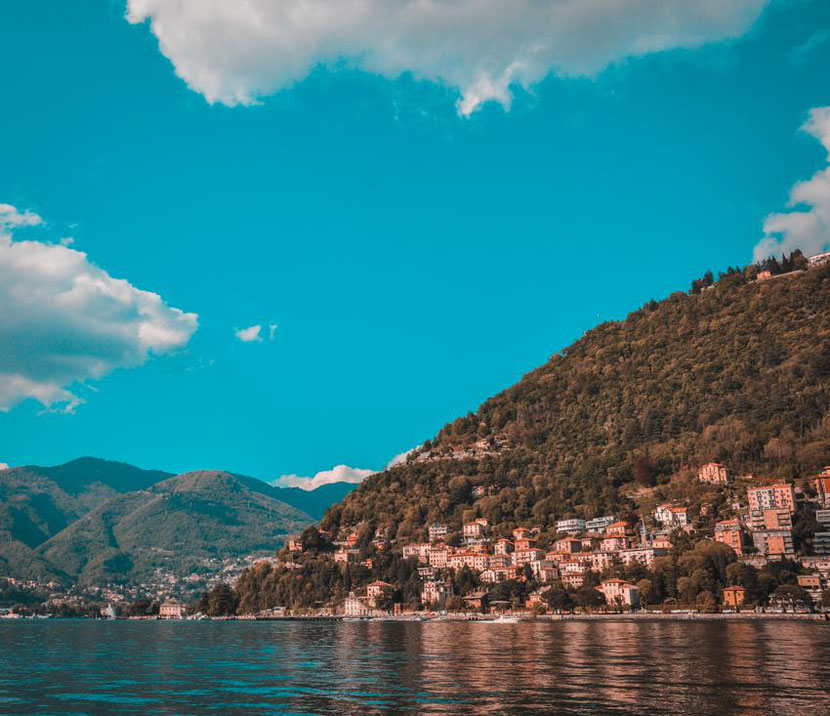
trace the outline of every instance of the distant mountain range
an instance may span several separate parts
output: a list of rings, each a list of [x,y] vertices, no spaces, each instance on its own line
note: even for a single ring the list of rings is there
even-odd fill
[[[318,519],[328,507],[356,487],[338,482],[309,492],[296,488],[277,488],[257,479],[219,471],[198,471],[177,476],[163,471],[144,470],[122,463],[86,457],[53,467],[27,466],[0,471],[0,575],[89,583],[144,579],[159,566],[180,574],[189,573],[203,558],[227,558],[280,547],[286,535],[296,532]]]

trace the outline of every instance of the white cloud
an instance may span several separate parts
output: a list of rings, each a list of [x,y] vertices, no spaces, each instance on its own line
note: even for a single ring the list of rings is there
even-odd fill
[[[11,469],[8,463],[0,463],[0,471]]]
[[[792,211],[771,214],[764,222],[764,238],[755,246],[754,257],[756,261],[774,255],[800,249],[807,255],[818,253],[830,247],[830,106],[812,109],[802,129],[817,138],[828,151],[828,166],[818,172],[809,180],[798,183],[792,188],[788,205]]]
[[[417,451],[421,447],[420,445],[416,447],[396,455],[389,461],[385,467],[385,470],[405,463],[409,455]]]
[[[257,324],[246,328],[237,330],[234,335],[242,342],[261,342],[262,340],[261,334],[262,326]]]
[[[239,340],[246,343],[255,342],[261,342],[265,339],[263,335],[263,326],[260,324],[256,324],[247,328],[235,330],[234,334]],[[267,341],[273,341],[278,327],[276,324],[268,324]]]
[[[376,474],[373,470],[354,468],[344,465],[338,465],[329,470],[319,472],[312,477],[299,476],[294,474],[284,475],[271,483],[278,487],[298,487],[305,490],[313,490],[321,486],[334,483],[360,484],[366,477]]]
[[[63,245],[30,240],[15,240],[12,235],[18,229],[42,224],[40,217],[30,212],[21,212],[7,204],[0,204],[0,368],[0,411],[6,411],[27,398],[34,398],[48,408],[71,412],[83,401],[70,391],[74,384],[103,377],[118,368],[138,366],[146,362],[150,354],[161,354],[184,346],[197,328],[197,316],[166,305],[159,295],[138,289],[125,280],[112,278],[108,273],[89,262],[86,254]]]
[[[592,76],[618,60],[674,48],[691,48],[743,34],[751,27],[769,0],[247,0],[238,3],[219,0],[128,0],[127,19],[132,23],[149,21],[163,54],[171,60],[178,75],[210,102],[247,105],[304,79],[315,66],[347,62],[366,71],[393,78],[405,72],[460,89],[459,113],[467,115],[491,99],[508,106],[511,99],[510,85],[531,86],[552,72],[560,76]]]

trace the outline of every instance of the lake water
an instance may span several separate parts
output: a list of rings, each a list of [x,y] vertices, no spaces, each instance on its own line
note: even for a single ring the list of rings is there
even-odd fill
[[[360,714],[414,712],[418,713],[709,714],[830,714],[830,625],[813,622],[528,622],[513,624],[446,622],[419,623],[243,622],[106,622],[57,620],[0,622],[0,710],[4,713],[303,713]]]

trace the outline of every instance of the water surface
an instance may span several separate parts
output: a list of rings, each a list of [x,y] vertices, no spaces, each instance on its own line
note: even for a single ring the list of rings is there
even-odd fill
[[[0,712],[9,713],[77,714],[115,712],[149,714],[248,713],[324,714],[417,713],[708,714],[830,714],[830,625],[813,622],[528,622],[513,624],[446,622],[411,623],[251,622],[109,622],[48,620],[0,622]]]

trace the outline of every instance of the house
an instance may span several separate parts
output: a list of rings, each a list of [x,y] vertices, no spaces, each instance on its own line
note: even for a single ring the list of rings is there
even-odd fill
[[[297,536],[293,536],[286,539],[285,544],[288,551],[293,553],[302,551],[302,544],[301,539]]]
[[[719,463],[713,462],[709,462],[699,468],[698,473],[698,479],[701,483],[720,484],[727,484],[729,481],[729,472],[726,467]]]
[[[512,535],[514,540],[519,540],[531,538],[536,533],[532,529],[525,527],[518,527],[512,531]]]
[[[763,270],[758,272],[756,276],[756,281],[762,281],[767,280],[772,278],[772,272],[769,270]]]
[[[405,545],[402,550],[404,559],[416,558],[420,561],[425,563],[429,561],[430,557],[431,545],[428,543],[416,543],[414,544]]]
[[[562,575],[561,580],[567,588],[578,589],[584,585],[584,571],[579,572],[572,572]]]
[[[585,528],[590,531],[602,531],[609,526],[615,523],[615,516],[611,515],[609,516],[603,516],[586,521]]]
[[[606,527],[603,533],[609,537],[624,537],[629,529],[629,523],[625,521],[616,521]]]
[[[821,504],[826,507],[830,507],[830,466],[827,466],[817,475],[813,477],[814,483],[818,498]]]
[[[582,542],[580,539],[572,537],[565,537],[555,541],[553,546],[555,551],[559,552],[570,553],[580,552],[582,549]]]
[[[604,580],[597,589],[604,594],[607,604],[615,606],[626,606],[632,608],[636,608],[640,606],[637,587],[633,584],[621,579],[614,578],[612,579]]]
[[[344,615],[347,617],[365,617],[370,615],[370,610],[363,600],[357,597],[354,591],[352,591],[344,602]]]
[[[430,542],[444,541],[448,533],[448,528],[446,524],[434,523],[429,527],[429,538]]]
[[[507,567],[513,564],[512,556],[508,554],[496,554],[488,556],[488,568],[501,567]]]
[[[514,550],[519,551],[532,549],[536,547],[537,542],[536,538],[530,537],[525,537],[527,538],[517,539],[514,544]]]
[[[657,557],[665,555],[667,551],[652,547],[641,548],[643,547],[618,551],[618,555],[621,561],[627,566],[638,562],[647,567],[651,567]]]
[[[591,560],[591,569],[595,572],[601,572],[609,568],[613,564],[614,556],[611,552],[596,552],[590,554]]]
[[[788,530],[763,530],[753,532],[752,536],[754,545],[758,552],[763,555],[769,557],[778,557],[785,556],[790,557],[795,556],[792,532]]]
[[[159,618],[164,619],[180,619],[184,617],[186,612],[186,606],[178,600],[170,599],[162,602],[159,608]]]
[[[463,600],[468,609],[469,609],[483,613],[487,613],[488,609],[488,594],[486,590],[476,590],[462,597]]]
[[[772,508],[774,509],[749,510],[747,523],[752,530],[788,530],[792,529],[792,515],[787,508]]]
[[[714,530],[714,536],[716,541],[727,545],[733,549],[739,556],[744,554],[744,549],[748,543],[747,536],[739,519],[731,519],[722,521],[716,523]]]
[[[487,569],[488,565],[488,555],[474,552],[457,552],[449,557],[447,566],[453,569],[459,569],[467,567],[473,570],[480,571]]]
[[[495,554],[500,555],[508,555],[514,551],[514,547],[513,543],[509,540],[505,538],[500,538],[493,545]]]
[[[532,572],[535,578],[542,582],[551,582],[559,579],[559,569],[555,564],[546,560],[542,560],[540,561],[535,561],[530,564]]]
[[[746,591],[742,586],[728,586],[723,589],[722,594],[722,601],[724,606],[736,608],[742,605],[745,601]]]
[[[546,608],[547,605],[543,598],[542,594],[542,590],[536,590],[528,596],[527,602],[527,606],[531,608],[536,607]]]
[[[424,582],[421,591],[421,602],[424,604],[437,604],[442,609],[448,595],[452,593],[449,585],[443,581],[431,581]]]
[[[664,527],[672,529],[686,527],[689,523],[688,512],[686,507],[679,507],[666,504],[662,504],[655,509],[654,515],[654,519]]]
[[[787,509],[792,515],[795,511],[795,496],[792,484],[779,484],[750,488],[747,492],[750,511],[773,509]]]
[[[430,565],[436,568],[443,568],[447,567],[451,550],[443,544],[431,546],[428,555],[428,560]]]
[[[520,550],[515,551],[512,556],[514,565],[528,564],[534,561],[541,560],[544,558],[545,554],[544,550],[533,548],[532,549]]]
[[[357,533],[350,533],[346,539],[346,544],[347,548],[354,548],[358,541],[359,537]]]
[[[586,526],[586,521],[582,519],[568,519],[556,521],[556,532],[575,533],[584,531]]]
[[[377,608],[380,601],[384,596],[391,594],[394,590],[394,585],[380,580],[371,582],[367,586],[367,598],[369,603],[373,608]]]
[[[497,583],[505,581],[517,579],[523,579],[524,576],[522,568],[518,566],[508,566],[506,567],[492,567],[480,573],[479,577],[482,582],[489,583]]]
[[[808,266],[811,268],[819,266],[830,262],[830,252],[824,252],[808,257]]]
[[[352,549],[340,549],[334,553],[334,562],[343,564],[357,561],[358,554],[358,550]]]
[[[610,536],[603,539],[600,544],[600,550],[604,552],[614,552],[622,549],[626,549],[630,546],[628,538],[621,536]]]
[[[465,540],[469,542],[478,540],[484,537],[488,523],[486,519],[479,519],[466,523],[463,526],[463,535]]]

